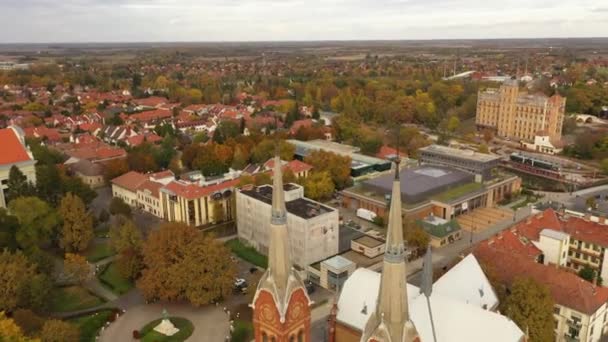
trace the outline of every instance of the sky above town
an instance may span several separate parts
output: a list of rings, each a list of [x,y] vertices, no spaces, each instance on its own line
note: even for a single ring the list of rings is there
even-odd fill
[[[336,40],[504,38],[567,37],[597,37],[608,36],[608,1],[604,0],[0,0],[0,43],[25,42],[105,42],[166,41],[273,41],[296,40]]]

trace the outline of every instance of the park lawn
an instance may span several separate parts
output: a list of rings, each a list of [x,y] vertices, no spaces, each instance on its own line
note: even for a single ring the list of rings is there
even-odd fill
[[[71,319],[68,321],[78,326],[80,331],[80,342],[96,342],[96,337],[99,331],[105,324],[113,313],[113,309],[104,309],[99,311],[83,316]]]
[[[51,310],[54,312],[67,312],[81,310],[95,307],[104,303],[104,300],[94,295],[84,288],[80,286],[67,286],[65,287],[57,287],[52,290],[50,298],[51,306]]]
[[[85,254],[86,257],[89,262],[96,262],[111,256],[115,254],[108,241],[102,243],[94,244],[88,248]]]
[[[141,341],[146,342],[181,342],[185,341],[188,337],[192,335],[194,328],[193,324],[188,320],[184,318],[178,317],[169,317],[169,319],[175,326],[179,331],[175,335],[171,336],[166,336],[159,333],[153,330],[160,323],[162,319],[158,319],[149,323],[140,330]]]
[[[133,288],[133,284],[130,280],[123,277],[120,273],[117,265],[113,262],[108,265],[98,277],[102,284],[118,295],[126,293]]]
[[[232,333],[231,342],[247,342],[252,340],[254,331],[253,330],[253,326],[252,322],[245,321],[241,320],[236,320],[234,323],[234,332]]]
[[[239,257],[255,265],[263,268],[267,268],[268,262],[267,257],[259,253],[252,247],[244,245],[239,239],[235,238],[226,242],[225,245],[235,254]]]

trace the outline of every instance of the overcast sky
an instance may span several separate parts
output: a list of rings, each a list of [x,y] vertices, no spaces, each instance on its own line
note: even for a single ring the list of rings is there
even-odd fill
[[[243,41],[389,39],[425,39],[547,37],[595,37],[608,36],[608,0],[0,0],[0,43],[19,42],[123,42],[146,41]]]

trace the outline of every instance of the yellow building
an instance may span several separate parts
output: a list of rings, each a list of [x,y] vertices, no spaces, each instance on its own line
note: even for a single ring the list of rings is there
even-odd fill
[[[493,88],[479,91],[477,104],[476,121],[477,128],[492,128],[498,136],[513,139],[529,141],[533,141],[537,132],[544,130],[552,141],[557,141],[561,139],[566,99],[558,95],[550,97],[542,95],[532,95],[520,91],[517,81],[513,80],[505,83],[498,89]]]
[[[234,190],[239,182],[238,178],[211,185],[203,186],[196,183],[181,181],[174,181],[166,185],[160,189],[160,198],[162,211],[161,217],[171,222],[182,222],[192,226],[197,226],[231,220],[235,218],[234,207]]]

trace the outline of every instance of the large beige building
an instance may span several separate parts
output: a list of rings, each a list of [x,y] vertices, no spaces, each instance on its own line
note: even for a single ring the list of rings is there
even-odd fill
[[[6,195],[8,188],[8,182],[10,170],[12,166],[16,166],[26,176],[28,181],[35,185],[36,180],[35,165],[35,161],[31,152],[26,146],[25,141],[25,135],[19,127],[13,126],[4,129],[0,129],[0,208],[7,206]]]
[[[496,131],[497,136],[514,139],[529,141],[533,141],[538,132],[548,135],[553,142],[561,139],[566,99],[558,95],[550,97],[542,95],[532,95],[520,91],[517,81],[512,80],[505,83],[498,89],[493,88],[479,91],[477,104],[476,125],[480,128],[490,128]]]

